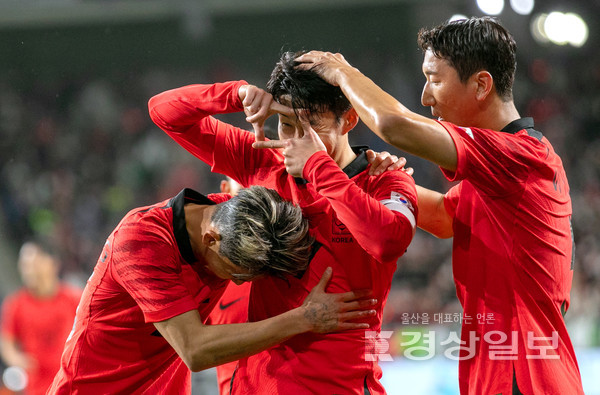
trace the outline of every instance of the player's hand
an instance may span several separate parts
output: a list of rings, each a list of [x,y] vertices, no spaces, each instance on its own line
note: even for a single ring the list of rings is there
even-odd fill
[[[252,124],[255,134],[256,141],[265,141],[264,126],[265,121],[271,116],[276,113],[280,113],[288,115],[293,113],[293,109],[276,102],[270,94],[262,89],[252,85],[243,85],[238,89],[238,94],[244,108],[244,112],[246,116],[246,121]]]
[[[315,51],[311,51],[302,55],[295,59],[300,64],[295,67],[305,70],[312,70],[327,82],[338,87],[339,85],[337,78],[341,75],[341,71],[345,69],[354,69],[345,59],[342,54],[338,53],[334,54],[329,52]]]
[[[414,169],[410,167],[407,168],[403,167],[407,164],[406,158],[402,157],[399,158],[395,155],[393,155],[386,151],[379,153],[372,150],[367,150],[366,153],[367,159],[370,165],[368,172],[369,175],[379,175],[386,171],[390,171],[401,170],[412,176]]]
[[[326,147],[319,136],[311,126],[309,121],[306,116],[301,115],[299,118],[303,132],[303,137],[285,140],[286,143],[283,151],[284,159],[284,164],[288,173],[295,177],[302,177],[304,167],[309,158],[315,153],[319,151],[326,151]]]
[[[303,315],[311,327],[313,332],[322,333],[355,329],[368,329],[370,324],[357,322],[350,322],[356,320],[374,316],[377,313],[371,308],[377,303],[376,299],[366,298],[371,294],[371,290],[362,290],[343,293],[326,293],[325,289],[332,275],[332,270],[329,266],[325,271],[319,282],[311,291],[304,301],[302,307],[304,311]]]

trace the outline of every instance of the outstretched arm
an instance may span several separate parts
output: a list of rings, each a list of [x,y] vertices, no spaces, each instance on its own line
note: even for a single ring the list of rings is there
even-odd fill
[[[377,302],[372,299],[365,299],[370,291],[359,291],[334,294],[325,293],[325,288],[332,275],[331,268],[327,268],[319,283],[314,287],[301,306],[282,314],[259,322],[221,325],[203,325],[200,315],[194,310],[154,324],[161,333],[191,370],[198,371],[249,356],[280,343],[298,334],[311,331],[320,333],[356,329],[368,329],[368,324],[351,321],[372,316],[376,312],[370,308]]]
[[[253,183],[254,172],[258,169],[270,167],[281,162],[281,156],[276,151],[258,153],[250,147],[255,140],[255,135],[216,119],[212,115],[244,111],[248,116],[260,111],[260,116],[254,117],[251,122],[255,129],[258,139],[264,139],[262,129],[265,119],[276,111],[283,111],[282,106],[272,100],[272,96],[258,88],[248,84],[243,80],[223,83],[191,85],[163,92],[151,98],[149,102],[149,111],[151,119],[175,141],[195,156],[211,166],[213,171],[228,175],[245,186]]]
[[[444,203],[444,195],[440,193],[416,185],[417,190],[419,210],[419,215],[417,223],[418,227],[430,233],[439,238],[449,238],[453,236],[452,218],[446,209]]]
[[[296,58],[301,63],[298,67],[314,70],[326,81],[341,88],[362,120],[371,130],[388,143],[400,149],[433,162],[444,168],[452,171],[456,170],[457,160],[457,153],[453,140],[443,126],[436,121],[412,112],[378,86],[371,80],[349,64],[341,54],[335,54],[317,51],[312,51]]]

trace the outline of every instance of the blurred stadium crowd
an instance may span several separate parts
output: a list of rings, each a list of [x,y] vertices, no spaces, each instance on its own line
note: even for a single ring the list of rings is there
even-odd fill
[[[223,178],[185,152],[152,124],[147,114],[146,100],[159,91],[194,82],[207,82],[248,77],[232,71],[235,67],[216,65],[213,72],[142,70],[133,74],[75,81],[68,78],[48,82],[41,78],[24,89],[14,80],[0,80],[0,120],[2,138],[0,142],[0,224],[9,244],[16,251],[22,242],[33,236],[49,238],[58,249],[65,278],[82,286],[90,274],[107,235],[129,209],[158,201],[174,195],[184,186],[208,193],[218,191],[218,182]],[[566,317],[574,344],[581,347],[600,346],[600,155],[600,62],[596,52],[596,58],[574,65],[538,59],[519,62],[515,95],[520,114],[536,118],[536,127],[546,135],[563,159],[569,179],[573,204],[573,227],[577,247],[571,307]],[[431,326],[435,313],[460,313],[452,281],[451,240],[439,240],[419,230],[407,252],[400,260],[386,310],[387,328],[404,328],[403,314],[429,314]],[[414,109],[418,109],[422,78],[416,78],[417,69],[405,76],[391,63],[382,66],[378,81],[390,92]],[[435,167],[409,156],[409,165],[415,168],[416,183],[442,191],[450,186]],[[399,154],[377,139],[361,125],[350,138],[357,144],[369,143],[375,150],[387,150]],[[241,117],[229,116],[227,121],[248,128]],[[458,322],[444,324],[458,328]],[[10,290],[3,289],[0,298]]]

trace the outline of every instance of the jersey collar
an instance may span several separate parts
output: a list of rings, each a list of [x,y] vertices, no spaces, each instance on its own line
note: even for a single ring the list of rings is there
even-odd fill
[[[514,134],[522,130],[525,130],[529,136],[533,137],[542,142],[543,135],[542,133],[534,129],[534,123],[533,118],[529,117],[525,118],[518,119],[510,123],[502,129],[502,131],[510,134]]]
[[[169,201],[168,206],[172,207],[173,213],[173,226],[174,234],[178,247],[180,253],[187,263],[192,264],[196,262],[197,260],[193,252],[186,225],[184,206],[188,203],[192,203],[202,205],[213,205],[217,204],[205,196],[189,188],[185,188],[177,195]]]
[[[510,134],[514,134],[524,129],[534,129],[534,123],[533,118],[529,117],[524,117],[526,118],[521,118],[513,121],[504,127],[501,131]]]
[[[366,146],[355,146],[351,148],[357,156],[353,161],[343,168],[343,172],[350,178],[352,178],[365,170],[369,164],[366,155],[366,151],[370,147]]]

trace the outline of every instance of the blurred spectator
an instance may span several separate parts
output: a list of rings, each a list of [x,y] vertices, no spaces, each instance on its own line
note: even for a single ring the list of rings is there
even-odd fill
[[[18,261],[18,267],[24,287],[5,299],[2,308],[0,353],[5,365],[24,369],[28,377],[25,395],[45,394],[54,376],[58,370],[61,355],[65,341],[72,327],[76,308],[81,294],[80,290],[62,284],[59,279],[59,263],[55,257],[39,243],[27,242],[21,248]]]

